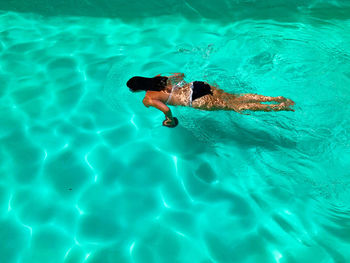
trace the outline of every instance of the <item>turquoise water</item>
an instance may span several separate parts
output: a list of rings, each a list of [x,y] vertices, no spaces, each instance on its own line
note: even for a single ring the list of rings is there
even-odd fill
[[[147,9],[136,1],[129,4],[141,15],[136,16],[124,5],[92,1],[62,3],[9,1],[0,5],[0,161],[0,262],[196,262],[337,263],[350,261],[350,54],[350,24],[349,5],[344,1],[238,1],[209,3],[192,1],[176,3],[170,0],[163,3],[151,2]],[[233,93],[255,93],[272,96],[285,96],[296,101],[295,112],[253,113],[246,115],[223,111],[209,112],[182,107],[171,107],[180,123],[176,129],[162,127],[163,114],[155,109],[144,107],[141,102],[143,93],[131,94],[124,84],[133,75],[151,76],[168,72],[185,72],[187,81],[205,80]]]

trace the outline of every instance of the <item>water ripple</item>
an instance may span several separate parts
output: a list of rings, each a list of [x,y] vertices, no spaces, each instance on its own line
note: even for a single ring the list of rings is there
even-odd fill
[[[130,14],[124,6],[90,1],[75,2],[86,7],[85,17],[67,16],[73,12],[53,3],[48,10],[24,4],[17,10],[36,12],[25,14],[1,11],[0,16],[0,225],[0,235],[7,245],[0,249],[0,262],[297,262],[349,262],[349,162],[350,70],[348,5],[341,1],[300,1],[266,6],[267,1],[226,1],[207,3],[188,1],[170,5],[152,1],[146,6],[137,2],[129,3],[150,18],[124,23]],[[182,107],[171,108],[181,123],[176,129],[167,129],[160,124],[164,117],[158,110],[142,106],[142,94],[131,94],[124,84],[133,75],[153,76],[159,73],[185,71],[187,81],[205,80],[233,93],[257,93],[265,95],[291,97],[296,103],[296,112],[257,112],[246,115],[222,111],[208,112]],[[2,1],[1,9],[11,9],[16,3]],[[110,17],[98,18],[88,17],[105,15],[107,5]],[[75,8],[75,14],[80,14],[85,8]],[[180,15],[164,16],[176,10]],[[41,16],[36,13],[53,14],[57,16]],[[116,14],[122,17],[113,19]]]

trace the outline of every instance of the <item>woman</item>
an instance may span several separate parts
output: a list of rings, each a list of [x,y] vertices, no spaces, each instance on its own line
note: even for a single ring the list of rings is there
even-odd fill
[[[295,111],[289,107],[295,104],[294,102],[281,96],[277,97],[272,97],[254,94],[246,94],[236,95],[228,93],[216,87],[201,81],[196,81],[188,83],[184,82],[184,73],[175,73],[170,76],[161,76],[160,74],[152,78],[139,77],[137,76],[128,80],[127,85],[132,92],[147,91],[142,103],[147,107],[152,106],[160,110],[164,113],[166,118],[163,122],[164,126],[172,128],[177,126],[178,122],[177,118],[172,116],[171,109],[166,105],[183,106],[189,106],[197,109],[206,110],[232,110],[240,113],[245,110],[258,111]],[[263,104],[260,102],[275,102],[278,104]]]

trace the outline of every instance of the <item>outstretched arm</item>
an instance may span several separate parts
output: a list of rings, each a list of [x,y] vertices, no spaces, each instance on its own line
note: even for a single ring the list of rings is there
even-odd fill
[[[170,73],[173,74],[168,77],[168,78],[177,80],[178,81],[182,80],[182,78],[183,80],[185,76],[184,73]],[[154,77],[158,77],[162,75],[160,74],[159,74]]]
[[[180,76],[184,77],[184,73],[172,73],[174,77],[175,76]]]
[[[177,81],[177,82],[183,80],[185,76],[184,73],[172,73],[174,74],[168,77],[168,78],[172,80]]]

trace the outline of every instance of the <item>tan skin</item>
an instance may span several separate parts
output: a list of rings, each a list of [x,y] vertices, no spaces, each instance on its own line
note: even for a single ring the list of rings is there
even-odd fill
[[[256,111],[295,111],[290,108],[295,103],[291,100],[281,96],[275,97],[266,96],[254,94],[232,94],[224,91],[215,86],[210,85],[213,95],[209,94],[196,99],[192,103],[192,107],[198,109],[211,111],[216,110],[232,110],[240,113],[245,110]],[[168,77],[168,82],[166,88],[161,91],[147,91],[142,103],[147,107],[154,107],[160,110],[165,114],[166,120],[164,124],[168,126],[173,126],[175,122],[169,107],[165,104],[171,91],[173,84],[178,82],[184,79],[184,73],[175,73]],[[179,92],[173,94],[168,104],[175,106],[187,106],[184,102],[184,97],[188,98],[190,90],[189,83],[185,82],[179,90]],[[274,102],[277,104],[262,104],[262,102]]]

